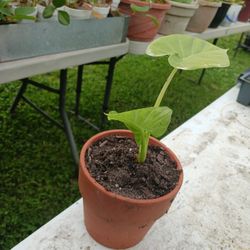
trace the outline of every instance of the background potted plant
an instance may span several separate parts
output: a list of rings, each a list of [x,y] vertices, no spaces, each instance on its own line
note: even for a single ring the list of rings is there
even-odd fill
[[[124,14],[130,16],[128,31],[128,39],[135,41],[152,41],[157,33],[160,27],[162,21],[166,12],[171,6],[167,0],[154,0],[150,1],[130,0],[121,0],[119,7],[119,11]]]
[[[65,11],[64,10],[64,5],[66,4],[66,0],[52,0],[52,2],[49,2],[45,8],[44,9],[42,14],[43,16],[43,18],[47,19],[52,17],[56,15],[59,22],[60,23],[64,25],[68,25],[70,22],[70,18],[69,14]]]
[[[239,14],[238,19],[240,21],[244,22],[248,22],[250,18],[250,0],[245,0],[244,3],[244,5]]]
[[[110,11],[110,7],[111,3],[110,1],[102,0],[89,0],[89,2],[92,6],[93,4],[93,9],[92,16],[94,16],[94,17],[99,19],[106,18],[108,15]]]
[[[185,35],[170,35],[155,40],[148,46],[146,54],[156,57],[169,55],[168,61],[173,68],[158,97],[154,106],[120,113],[112,111],[108,115],[108,119],[122,122],[131,130],[113,130],[102,132],[89,139],[82,148],[80,157],[79,178],[79,188],[84,201],[84,219],[87,230],[94,239],[103,245],[117,249],[130,247],[141,241],[154,222],[167,212],[182,184],[183,175],[180,163],[173,152],[156,139],[150,136],[160,137],[166,130],[171,119],[171,108],[159,106],[170,83],[178,69],[187,70],[214,67],[225,67],[229,65],[229,60],[225,50],[217,47],[203,40]]]
[[[199,7],[195,12],[195,13],[191,18],[187,26],[186,30],[189,31],[199,33],[203,32],[206,30],[213,19],[218,9],[222,4],[221,1],[215,0],[198,0],[199,6]]]
[[[91,5],[87,3],[82,0],[68,0],[66,3],[65,7],[64,5],[64,10],[68,13],[71,18],[76,19],[88,19],[91,17],[92,9],[92,5]]]
[[[223,0],[221,7],[219,7],[216,13],[216,14],[213,19],[209,26],[211,28],[217,28],[222,22],[224,18],[225,18],[228,11],[231,6],[231,5],[235,4],[239,4],[244,3],[240,0]]]
[[[241,1],[235,1],[235,2],[231,4],[229,9],[226,14],[226,15],[220,25],[225,26],[229,26],[234,23],[237,22],[238,18],[238,16],[242,8],[243,2]]]
[[[35,20],[35,17],[31,15],[35,10],[35,8],[33,7],[27,7],[15,5],[15,7],[11,4],[11,0],[0,0],[0,24],[6,24],[15,23],[22,20]]]
[[[37,0],[19,0],[19,1],[12,3],[14,4],[13,6],[14,8],[18,7],[22,7],[33,9],[33,11],[29,13],[27,13],[27,16],[30,16],[34,18],[32,19],[24,19],[20,21],[23,23],[27,23],[36,21],[37,13],[38,12],[37,7]]]
[[[174,1],[170,1],[171,5],[171,8],[167,11],[165,16],[161,24],[161,26],[158,33],[167,35],[170,34],[174,34],[178,33],[179,34],[184,33],[185,30],[191,17],[194,15],[195,11],[198,7],[199,6],[197,1],[189,0],[172,0]]]

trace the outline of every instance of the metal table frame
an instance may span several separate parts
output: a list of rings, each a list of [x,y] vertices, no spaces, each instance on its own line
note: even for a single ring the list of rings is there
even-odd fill
[[[11,113],[14,113],[20,100],[23,100],[40,113],[60,128],[64,130],[69,143],[74,163],[75,163],[74,170],[77,170],[79,159],[78,152],[73,133],[72,132],[65,106],[66,100],[67,78],[67,67],[78,66],[78,73],[76,91],[76,102],[74,111],[77,116],[85,121],[91,126],[98,130],[99,128],[90,123],[79,115],[79,107],[82,81],[83,77],[83,68],[85,64],[105,64],[109,65],[106,81],[106,85],[102,109],[103,113],[107,111],[109,102],[114,71],[116,63],[128,52],[128,41],[124,42],[124,43],[90,49],[62,53],[37,57],[2,63],[0,65],[0,84],[21,79],[22,83],[20,88],[10,110]],[[41,109],[28,98],[24,95],[26,90],[29,85],[32,85],[36,87],[59,95],[59,100],[58,104],[60,116],[62,120],[62,123],[58,122]],[[56,70],[60,70],[59,89],[52,88],[41,83],[34,81],[28,78],[34,75],[50,72]],[[110,57],[110,61],[99,61]],[[102,114],[101,123],[103,123],[105,118]]]

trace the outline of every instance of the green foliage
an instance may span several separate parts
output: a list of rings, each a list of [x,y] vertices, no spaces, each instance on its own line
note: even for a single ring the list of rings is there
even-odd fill
[[[173,2],[177,2],[181,3],[190,4],[194,1],[192,0],[172,0]]]
[[[10,0],[0,0],[0,23],[9,23],[19,21],[25,19],[31,20],[35,20],[35,17],[31,16],[28,15],[32,13],[36,10],[32,7],[19,7],[15,8],[15,9],[10,6]]]
[[[152,135],[156,137],[160,137],[165,133],[168,126],[171,120],[172,110],[167,107],[159,107],[155,108],[153,107],[144,108],[120,113],[113,111],[108,114],[108,120],[116,120],[124,123],[134,134],[136,143],[139,147],[138,162],[145,162],[146,156],[148,146],[149,136]]]
[[[43,17],[47,19],[47,18],[51,18],[52,17],[54,12],[56,9],[53,5],[48,5],[50,6],[46,6],[43,12]]]
[[[137,110],[132,110],[128,112],[118,113],[111,112],[107,115],[109,120],[117,120],[124,123],[133,133],[135,137],[135,140],[139,149],[137,160],[141,163],[145,161],[147,152],[149,136],[151,135],[156,136],[161,136],[166,130],[170,122],[172,111],[167,107],[159,108],[166,91],[178,69],[187,70],[214,67],[224,67],[229,66],[229,60],[226,51],[203,40],[186,35],[178,35],[178,34],[159,38],[150,43],[146,51],[148,55],[156,57],[169,55],[169,64],[174,67],[170,75],[161,90],[153,107]]]
[[[142,13],[147,12],[151,9],[150,8],[149,6],[140,6],[133,4],[131,4],[130,7],[134,13],[139,12],[144,12]]]
[[[68,13],[66,11],[62,10],[57,10],[57,8],[59,8],[66,4],[66,0],[53,0],[51,4],[45,7],[44,11],[43,12],[43,17],[47,19],[47,18],[51,18],[56,10],[58,11],[58,15],[57,16],[59,23],[61,23],[63,25],[68,25],[70,22],[70,17]]]
[[[130,7],[135,15],[136,12],[137,14],[137,12],[142,14],[151,19],[155,26],[159,26],[159,22],[157,18],[154,16],[150,14],[148,14],[146,13],[150,10],[150,6],[149,5],[147,6],[139,6],[135,4],[131,4]]]
[[[58,8],[59,8],[66,4],[66,0],[53,0],[52,2],[55,7]]]
[[[158,38],[153,41],[148,47],[146,53],[147,54],[154,57],[169,56],[168,61],[171,66],[178,69],[187,70],[191,70],[203,68],[218,67],[228,67],[230,63],[227,54],[227,50],[218,47],[208,42],[201,39],[186,35],[176,34]]]
[[[23,16],[28,15],[33,13],[35,9],[32,7],[17,7],[14,12],[15,14],[15,16]]]
[[[68,25],[70,22],[70,17],[68,13],[64,11],[59,10],[58,13],[58,20],[61,24],[66,25]]]

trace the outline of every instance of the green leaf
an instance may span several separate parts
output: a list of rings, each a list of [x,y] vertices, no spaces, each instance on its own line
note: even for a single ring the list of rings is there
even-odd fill
[[[131,4],[130,7],[131,8],[133,12],[148,12],[150,8],[149,6],[140,6],[133,4]]]
[[[61,24],[66,25],[68,25],[70,22],[70,18],[69,14],[65,11],[63,11],[59,10],[58,13],[58,20]]]
[[[145,160],[147,151],[149,136],[152,135],[156,137],[159,137],[164,134],[171,120],[172,110],[167,107],[150,107],[146,108],[138,109],[125,112],[119,113],[113,111],[108,114],[108,120],[116,120],[121,122],[125,124],[133,133],[135,137],[135,140],[139,148],[139,153],[138,158],[139,162],[143,162]]]
[[[132,131],[135,129],[138,130],[145,130],[149,132],[152,136],[159,137],[164,134],[170,122],[171,118],[172,111],[170,108],[166,107],[146,107],[148,108],[137,109],[120,113],[115,112],[113,111],[109,112],[108,116],[108,120],[116,120],[124,123],[133,128]]]
[[[12,14],[11,10],[8,8],[0,8],[0,13],[6,16],[11,16]]]
[[[53,14],[56,8],[54,6],[50,5],[48,6],[46,6],[43,12],[43,16],[44,18],[48,18],[52,17]]]
[[[25,20],[23,19],[28,20],[33,20],[37,19],[33,16],[19,15],[15,15],[11,17],[11,18],[15,20],[20,20],[18,21],[23,20]]]
[[[8,7],[8,6],[11,1],[12,0],[0,0],[0,8],[7,7]]]
[[[18,15],[15,15],[11,17],[13,20],[19,20],[20,21],[25,19],[28,20],[33,20],[37,19],[33,16]]]
[[[53,0],[52,2],[55,7],[57,8],[61,7],[66,4],[66,1],[64,0]]]
[[[190,36],[186,35],[179,34],[175,34],[159,38],[150,43],[146,51],[146,54],[156,57],[164,56],[169,55],[168,61],[170,65],[176,68],[184,70],[190,70],[203,68],[218,67],[226,67],[230,65],[229,58],[228,60],[227,50],[218,47],[204,40]]]
[[[148,14],[144,15],[148,17],[151,19],[155,26],[159,26],[160,25],[159,21],[155,16]]]
[[[26,16],[32,14],[35,10],[35,8],[33,7],[17,7],[15,10],[15,15],[18,16]]]

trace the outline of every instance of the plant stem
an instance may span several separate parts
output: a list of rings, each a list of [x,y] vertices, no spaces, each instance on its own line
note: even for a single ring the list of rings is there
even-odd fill
[[[145,161],[147,153],[148,147],[149,138],[150,134],[149,133],[145,133],[147,134],[143,134],[145,135],[141,137],[143,138],[141,138],[142,140],[139,146],[139,150],[138,154],[137,159],[139,163],[143,163]]]
[[[166,91],[172,80],[174,76],[178,70],[177,68],[173,68],[173,69],[162,88],[159,95],[158,96],[156,101],[154,107],[159,107]]]

